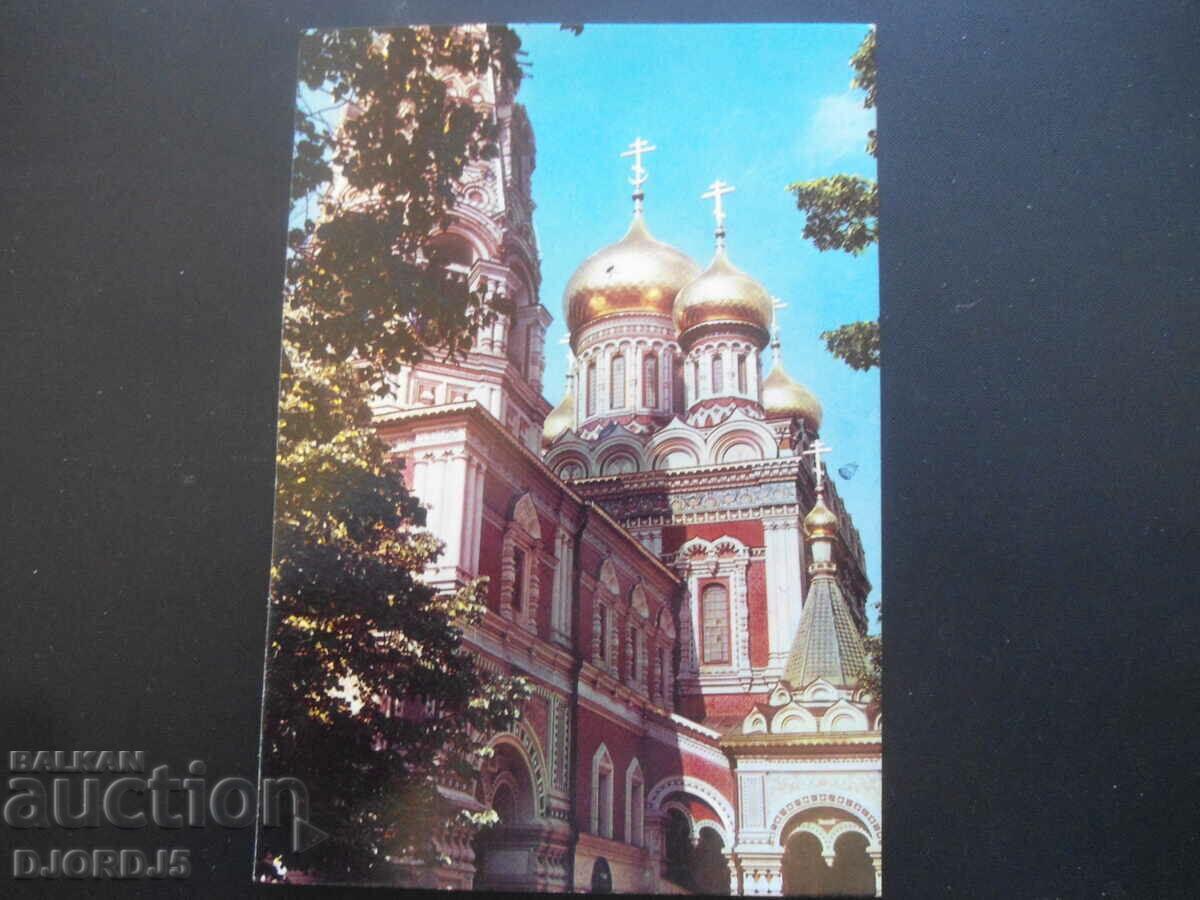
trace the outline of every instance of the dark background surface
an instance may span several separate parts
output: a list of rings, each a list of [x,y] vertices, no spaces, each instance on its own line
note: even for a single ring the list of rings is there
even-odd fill
[[[888,897],[1193,897],[1200,788],[1197,538],[1197,178],[1200,17],[1195,3],[923,3],[606,4],[602,19],[878,21],[881,155],[887,692],[885,885]],[[297,28],[301,26],[460,20],[599,21],[598,12],[545,3],[231,3],[22,3],[0,10],[3,333],[3,550],[0,691],[2,748],[140,748],[178,773],[190,758],[206,759],[210,776],[255,775],[269,552],[279,320]],[[0,861],[0,895],[251,895],[251,830],[121,834],[1,832],[5,846],[189,846],[195,870],[186,884],[11,883],[8,850]]]

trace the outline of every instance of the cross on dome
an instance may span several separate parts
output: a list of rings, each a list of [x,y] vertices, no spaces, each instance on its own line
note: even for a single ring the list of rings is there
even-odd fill
[[[823,492],[823,471],[820,458],[822,454],[831,452],[832,448],[825,444],[818,438],[812,442],[809,449],[802,451],[802,455],[811,455],[813,459],[814,472],[816,481],[816,489],[819,495]]]
[[[635,190],[633,197],[635,205],[635,213],[640,213],[642,209],[642,202],[644,195],[642,186],[648,178],[648,172],[642,165],[642,155],[654,151],[658,148],[639,136],[629,145],[629,149],[620,154],[620,158],[635,157],[632,169],[634,177],[629,179],[630,184],[634,186]]]
[[[737,189],[729,185],[718,179],[710,187],[708,191],[702,195],[702,199],[714,199],[714,216],[716,223],[716,232],[717,246],[723,249],[725,233],[724,224],[726,216],[722,199],[723,195],[730,193]]]
[[[771,296],[772,309],[771,332],[772,337],[771,344],[772,350],[773,362],[778,362],[780,357],[780,328],[778,322],[778,311],[782,309],[787,308],[788,304],[777,297]]]

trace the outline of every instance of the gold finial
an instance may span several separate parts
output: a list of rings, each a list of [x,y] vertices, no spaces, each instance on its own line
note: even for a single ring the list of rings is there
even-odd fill
[[[702,199],[714,199],[714,217],[716,221],[716,243],[718,250],[723,249],[725,245],[725,232],[724,223],[726,216],[722,199],[723,195],[733,192],[737,189],[725,183],[718,179],[710,186],[709,191],[702,195]]]
[[[642,186],[648,178],[648,172],[642,165],[642,154],[657,150],[656,146],[650,144],[639,136],[629,145],[630,149],[623,152],[619,155],[623,158],[633,156],[634,160],[632,168],[634,177],[629,179],[630,184],[634,187],[633,197],[635,214],[640,214],[642,210],[642,202],[644,198]]]

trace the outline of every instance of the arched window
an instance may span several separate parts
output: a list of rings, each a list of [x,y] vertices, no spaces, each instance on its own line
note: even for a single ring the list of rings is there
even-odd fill
[[[726,663],[730,662],[730,637],[728,592],[723,584],[711,584],[704,588],[701,599],[702,639],[702,663],[707,664]]]
[[[595,413],[597,389],[596,380],[596,366],[594,362],[589,362],[586,368],[586,415],[591,417]]]
[[[737,355],[737,388],[739,393],[744,394],[747,392],[747,357],[745,353]]]
[[[625,841],[639,848],[644,845],[644,818],[645,798],[644,781],[639,763],[635,757],[626,770],[626,804]]]
[[[631,627],[629,633],[629,681],[635,685],[641,682],[639,674],[641,632],[635,627]]]
[[[723,356],[719,353],[712,358],[712,368],[711,377],[713,394],[719,394],[723,392],[724,386]]]
[[[592,763],[592,794],[591,827],[592,833],[610,839],[613,835],[612,825],[613,791],[613,781],[614,773],[612,761],[605,745],[601,744],[594,755]]]
[[[643,405],[652,408],[658,406],[658,369],[657,360],[652,354],[647,354],[643,360]]]
[[[626,376],[625,371],[625,358],[621,353],[612,358],[610,369],[610,408],[614,410],[620,409],[625,407],[626,390],[625,383]]]

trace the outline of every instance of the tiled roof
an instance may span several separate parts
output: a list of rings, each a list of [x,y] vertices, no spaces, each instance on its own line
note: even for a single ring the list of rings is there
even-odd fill
[[[811,583],[798,628],[782,678],[798,690],[822,677],[837,687],[852,687],[865,670],[865,655],[861,636],[856,628],[836,580],[829,577],[817,577]]]

